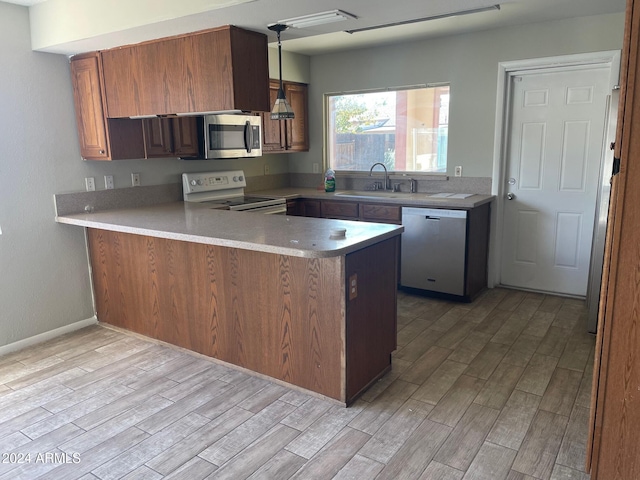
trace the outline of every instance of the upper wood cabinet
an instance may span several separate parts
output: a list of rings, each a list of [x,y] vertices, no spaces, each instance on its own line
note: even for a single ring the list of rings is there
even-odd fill
[[[143,141],[142,124],[141,120],[123,119],[107,119],[105,113],[102,68],[100,54],[96,52],[89,54],[76,56],[71,59],[71,73],[76,115],[76,120],[81,154],[83,158],[93,160],[112,160],[128,158],[144,158],[145,153]]]
[[[286,142],[285,133],[286,129],[284,125],[286,121],[272,120],[270,118],[270,112],[261,113],[263,129],[263,153],[276,152],[281,152],[286,150]],[[273,106],[276,100],[280,82],[272,80],[269,83],[270,105]]]
[[[204,112],[237,109],[247,111],[269,111],[267,36],[231,26],[224,27],[115,48],[101,52],[104,72],[104,84],[107,116],[113,118],[146,115],[161,115],[191,112]]]
[[[197,121],[195,117],[180,117],[176,118],[152,118],[143,120],[144,139],[146,158],[192,156],[198,156],[198,144]]]
[[[292,151],[309,151],[308,126],[308,89],[307,85],[287,82],[283,85],[286,96],[294,112],[295,116],[294,120],[288,120],[285,122],[286,128],[287,150]]]
[[[309,147],[308,132],[308,85],[290,82],[283,82],[283,87],[286,97],[293,109],[295,116],[294,120],[270,120],[270,113],[262,113],[263,127],[263,153],[274,153],[308,151]],[[276,101],[279,84],[279,80],[269,80],[270,106]]]

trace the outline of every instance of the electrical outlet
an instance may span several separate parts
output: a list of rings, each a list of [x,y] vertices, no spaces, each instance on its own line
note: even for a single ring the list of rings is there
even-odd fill
[[[105,175],[104,177],[105,185],[105,189],[114,189],[114,180],[112,175]]]
[[[268,164],[265,164],[264,167],[264,175],[269,175],[270,171],[270,168]]]
[[[140,180],[140,174],[138,173],[131,173],[131,178],[132,186],[135,187],[139,186],[141,185]]]
[[[314,174],[320,173],[320,167],[318,162],[312,164],[312,170]]]
[[[455,177],[461,177],[462,175],[462,166],[456,166],[455,169],[454,173]]]
[[[95,178],[93,177],[86,177],[85,179],[86,191],[94,191],[96,190],[95,185]]]
[[[349,300],[354,300],[358,295],[357,278],[357,274],[352,274],[349,278]]]

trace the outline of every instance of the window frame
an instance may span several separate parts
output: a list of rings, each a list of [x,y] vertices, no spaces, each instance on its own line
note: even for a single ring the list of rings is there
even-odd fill
[[[330,99],[332,96],[349,95],[397,91],[410,90],[425,88],[449,87],[449,94],[451,98],[451,82],[438,82],[436,83],[421,84],[387,87],[331,92],[327,92],[323,94],[323,135],[322,156],[323,172],[327,169],[331,168],[329,160],[329,117]],[[447,155],[447,169],[443,172],[434,172],[399,170],[389,170],[387,174],[397,176],[408,176],[426,179],[432,178],[440,180],[448,178],[449,160]],[[333,169],[343,177],[360,177],[364,174],[369,175],[369,170],[337,170]],[[447,125],[450,126],[450,99],[449,102],[449,121]],[[447,143],[447,153],[449,149]]]

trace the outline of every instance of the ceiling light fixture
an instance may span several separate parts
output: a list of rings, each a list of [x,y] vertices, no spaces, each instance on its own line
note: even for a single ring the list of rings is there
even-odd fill
[[[268,29],[277,32],[278,48],[279,72],[279,87],[276,100],[272,109],[270,116],[271,120],[280,120],[293,119],[295,115],[290,105],[287,101],[284,93],[282,79],[282,69],[281,46],[280,33],[288,28],[288,26],[283,24],[278,23],[278,24],[269,25]]]
[[[341,10],[333,10],[324,12],[281,20],[278,21],[278,24],[283,24],[293,28],[304,28],[324,24],[347,20],[350,19],[358,19],[355,15],[350,14]]]
[[[345,32],[350,34],[384,28],[388,27],[404,25],[432,20],[440,19],[471,14],[495,10],[500,10],[500,5],[496,4],[488,7],[467,10],[419,18],[379,25],[349,30],[345,30]]]

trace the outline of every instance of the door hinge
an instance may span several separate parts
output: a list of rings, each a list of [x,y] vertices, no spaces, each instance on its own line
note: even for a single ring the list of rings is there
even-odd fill
[[[615,158],[614,156],[613,163],[612,175],[615,175],[619,173],[620,172],[621,160],[620,158]]]

